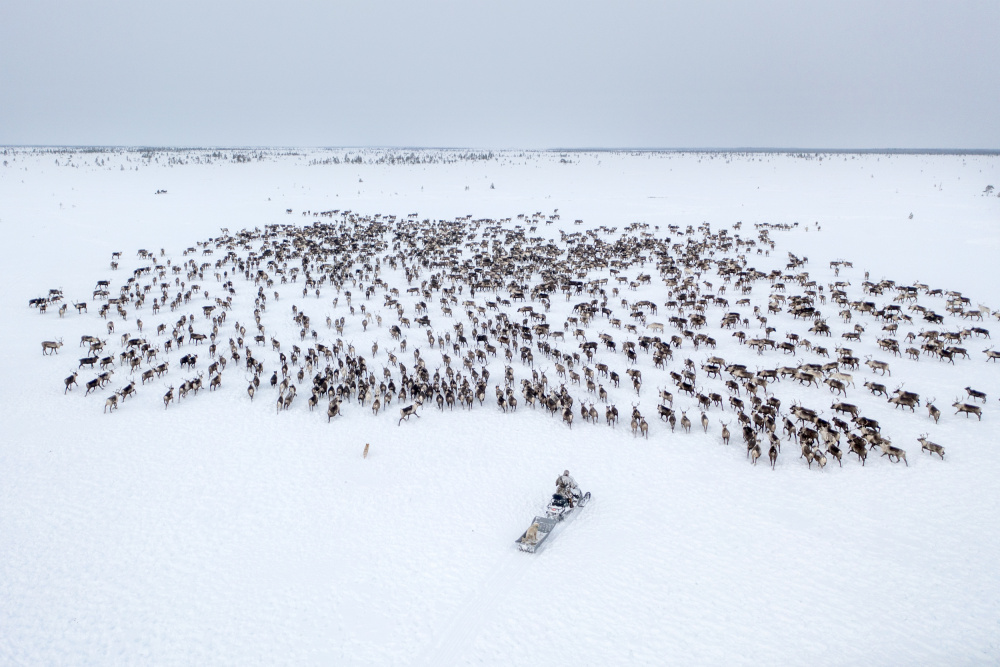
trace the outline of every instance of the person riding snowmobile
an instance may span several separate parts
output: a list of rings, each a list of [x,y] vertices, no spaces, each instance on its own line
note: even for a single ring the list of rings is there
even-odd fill
[[[566,499],[570,506],[573,507],[575,499],[579,493],[579,488],[573,477],[571,477],[568,470],[564,470],[564,472],[556,481],[557,488],[556,493]]]

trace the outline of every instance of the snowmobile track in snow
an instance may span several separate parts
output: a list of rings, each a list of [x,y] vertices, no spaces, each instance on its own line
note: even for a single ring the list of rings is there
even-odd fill
[[[512,551],[499,558],[493,568],[493,574],[484,582],[467,593],[466,597],[454,614],[442,636],[436,639],[429,651],[419,657],[412,665],[457,665],[468,650],[491,610],[496,608],[498,602],[520,579],[531,563],[530,559],[524,558],[520,552]]]

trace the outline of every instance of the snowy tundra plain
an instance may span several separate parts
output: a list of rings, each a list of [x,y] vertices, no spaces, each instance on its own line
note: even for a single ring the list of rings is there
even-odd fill
[[[463,221],[477,246],[457,245],[463,254],[510,252],[510,229],[566,249],[562,233],[613,243],[623,236],[701,242],[704,228],[757,241],[761,222],[791,227],[767,232],[773,242],[729,251],[762,272],[807,273],[820,287],[844,280],[848,300],[890,305],[899,292],[863,293],[865,277],[958,292],[986,316],[981,321],[946,312],[946,297],[920,292],[894,336],[905,349],[907,332],[983,328],[1000,338],[1000,323],[980,307],[1000,308],[1000,200],[986,186],[1000,186],[1000,158],[995,155],[494,152],[342,150],[76,150],[9,148],[0,155],[0,225],[3,241],[0,344],[0,664],[290,664],[412,665],[667,664],[997,664],[1000,660],[1000,403],[1000,363],[986,361],[994,340],[973,334],[954,344],[968,350],[951,364],[922,353],[917,361],[878,348],[886,322],[856,311],[846,324],[833,303],[818,304],[834,335],[818,337],[785,309],[768,317],[776,342],[792,332],[830,350],[826,359],[804,347],[758,355],[731,335],[763,336],[752,306],[766,313],[774,286],[759,279],[748,293],[717,295],[723,280],[713,268],[698,275],[701,292],[728,299],[728,307],[710,305],[704,329],[719,345],[695,349],[687,337],[662,369],[641,349],[635,364],[601,345],[595,359],[623,376],[620,388],[601,380],[623,419],[612,429],[598,396],[556,374],[555,361],[536,350],[533,367],[575,397],[573,426],[523,402],[519,384],[533,368],[499,355],[463,368],[460,357],[476,347],[465,302],[511,300],[507,287],[461,294],[448,317],[440,293],[410,294],[403,270],[386,267],[370,300],[351,282],[302,294],[303,276],[273,282],[261,318],[266,344],[254,344],[256,283],[230,267],[232,308],[219,326],[219,350],[227,356],[236,321],[247,328],[245,345],[266,369],[252,402],[244,362],[229,362],[219,386],[164,405],[163,396],[212,364],[206,344],[163,350],[182,314],[196,333],[212,333],[201,308],[228,294],[213,275],[227,251],[214,240],[273,225],[350,224],[343,210],[363,219]],[[908,455],[904,465],[872,450],[864,467],[853,454],[808,466],[795,441],[785,439],[775,466],[749,463],[731,403],[709,409],[707,434],[695,399],[678,392],[669,375],[693,360],[698,390],[730,396],[723,381],[700,368],[711,355],[758,370],[835,360],[837,344],[890,364],[891,378],[860,365],[845,396],[787,379],[767,385],[786,416],[794,400],[831,418],[833,400],[850,401]],[[452,356],[456,371],[490,371],[485,404],[440,410],[430,401],[400,425],[398,399],[376,414],[351,399],[328,424],[325,397],[310,411],[308,374],[290,408],[280,411],[268,379],[281,363],[273,346],[354,345],[372,369],[401,381],[388,352],[414,372],[418,347],[429,372],[446,373],[440,347],[427,345],[426,330],[454,335],[459,321],[471,342]],[[540,511],[565,467],[594,498],[538,555],[520,554],[512,543]],[[650,300],[660,308],[646,322],[668,322],[670,292],[652,259],[643,265],[595,269],[583,280],[602,280],[616,318],[636,324],[620,301]],[[150,303],[102,318],[93,291],[103,279],[114,297],[136,270],[165,262],[170,297],[199,283],[190,302],[153,314]],[[116,362],[110,384],[85,396],[86,385],[101,369],[78,368],[83,334],[102,338]],[[143,337],[161,352],[132,375],[120,363],[123,333]],[[385,300],[392,286],[408,319],[424,300],[431,326],[402,327],[406,351],[388,333],[398,314]],[[560,331],[576,304],[601,295],[553,292],[549,310],[527,301]],[[689,435],[657,418],[658,389],[669,390],[695,423]],[[922,406],[911,413],[865,391],[864,380],[920,393]],[[641,323],[633,334],[598,315],[583,329],[589,342],[606,332],[619,343],[652,334]],[[500,411],[493,395],[511,365],[518,410]],[[987,393],[981,420],[955,414],[954,400],[972,403],[965,386]],[[52,288],[62,290],[69,312],[28,307]],[[628,419],[634,403],[649,422],[648,438],[633,436]],[[137,392],[106,415],[106,400],[132,380]],[[301,339],[292,307],[309,314],[317,337]],[[198,279],[171,270],[188,261],[211,264]],[[922,433],[945,448],[944,459],[920,451]],[[166,360],[170,371],[143,384],[139,373]],[[579,402],[596,404],[599,424],[580,420]],[[750,321],[736,330],[719,326],[730,310]],[[914,303],[945,316],[941,324],[924,322]],[[363,329],[361,303],[385,321]],[[571,324],[559,349],[581,352]],[[624,373],[629,367],[643,371],[638,394]],[[922,405],[930,397],[943,413],[936,424]],[[857,323],[866,328],[859,342],[842,339]],[[194,370],[179,367],[182,354],[198,354]],[[43,356],[40,342],[60,340],[63,347]],[[723,446],[720,421],[729,422],[734,439]],[[481,247],[490,224],[506,230]],[[519,324],[521,301],[502,309]],[[64,393],[64,379],[75,370],[79,385]],[[809,262],[788,270],[789,252]],[[436,272],[424,266],[412,287]],[[788,296],[806,288],[786,279]],[[325,318],[346,320],[339,334]],[[353,315],[342,292],[353,288]],[[653,279],[630,289],[641,272]]]

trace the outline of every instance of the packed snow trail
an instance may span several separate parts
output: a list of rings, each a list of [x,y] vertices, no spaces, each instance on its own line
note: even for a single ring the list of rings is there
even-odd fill
[[[414,667],[425,665],[457,665],[469,649],[490,611],[496,608],[499,601],[515,587],[531,564],[531,556],[512,549],[499,558],[491,569],[493,573],[483,582],[470,591],[450,620],[442,634],[435,641],[430,648],[413,663]]]

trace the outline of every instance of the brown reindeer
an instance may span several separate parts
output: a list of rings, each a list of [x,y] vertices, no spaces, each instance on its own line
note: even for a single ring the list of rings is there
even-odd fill
[[[928,434],[924,433],[917,439],[921,444],[921,451],[926,451],[931,455],[938,454],[943,461],[944,456],[944,448],[941,446],[927,440]]]
[[[940,410],[933,405],[933,403],[936,399],[931,397],[926,403],[926,407],[928,411],[928,416],[934,420],[937,424],[941,414]]]
[[[58,349],[63,346],[63,342],[61,338],[56,341],[44,341],[41,343],[43,355],[48,354],[58,353]]]
[[[956,398],[956,400],[951,407],[956,408],[956,415],[960,413],[965,413],[967,417],[971,414],[975,414],[981,422],[982,412],[981,407],[960,402],[960,399]]]

